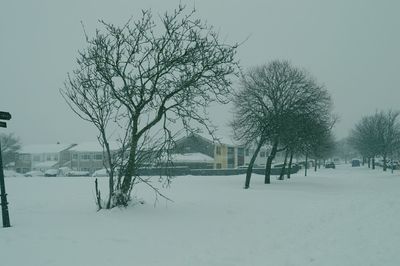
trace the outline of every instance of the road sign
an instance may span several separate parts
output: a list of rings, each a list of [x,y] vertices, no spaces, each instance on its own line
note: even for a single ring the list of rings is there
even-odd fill
[[[6,112],[0,111],[0,120],[10,120],[11,118],[11,114],[8,112]]]
[[[7,126],[6,122],[4,122],[0,121],[0,127],[6,128]]]

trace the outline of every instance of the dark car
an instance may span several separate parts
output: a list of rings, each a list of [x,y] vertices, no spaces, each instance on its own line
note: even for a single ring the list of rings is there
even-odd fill
[[[359,167],[360,165],[360,160],[356,159],[353,159],[351,163],[352,165],[352,167]]]
[[[335,165],[334,162],[329,162],[325,164],[325,168],[330,168],[335,169]]]

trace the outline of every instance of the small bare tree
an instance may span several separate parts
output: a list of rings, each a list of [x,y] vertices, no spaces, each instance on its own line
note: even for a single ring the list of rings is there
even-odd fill
[[[1,152],[3,155],[3,163],[4,167],[13,162],[15,162],[16,158],[17,155],[21,148],[21,140],[12,133],[8,134],[1,133],[0,136],[1,148]]]
[[[383,157],[383,170],[387,171],[387,161],[388,157],[396,153],[400,150],[400,125],[397,118],[400,116],[400,112],[390,110],[386,112],[382,111],[377,112],[373,115],[365,116],[356,124],[349,137],[349,141],[352,146],[361,153],[362,156],[368,158],[372,158],[372,168],[375,169],[375,156],[379,155]]]
[[[97,30],[94,38],[87,37],[88,47],[79,53],[77,69],[68,78],[63,93],[73,109],[82,114],[102,132],[111,117],[124,131],[122,139],[125,148],[124,161],[119,167],[121,174],[116,182],[117,186],[112,192],[110,176],[110,191],[118,200],[108,206],[125,205],[129,202],[132,188],[137,182],[145,180],[140,175],[139,169],[145,165],[162,158],[167,158],[173,142],[173,126],[192,130],[201,126],[211,131],[210,122],[206,114],[206,108],[212,102],[227,103],[231,85],[230,74],[236,74],[238,65],[235,56],[237,45],[230,45],[220,42],[218,34],[210,27],[202,23],[200,19],[194,18],[195,11],[186,12],[184,7],[180,6],[177,10],[160,16],[158,25],[149,10],[142,11],[142,17],[136,21],[130,20],[121,27],[101,21],[104,30]],[[88,114],[99,113],[100,106],[91,106],[92,100],[79,91],[99,91],[99,95],[104,96],[107,111],[101,114],[101,119],[89,117]],[[101,139],[105,145],[107,137],[101,133]],[[80,108],[89,104],[88,108]]]

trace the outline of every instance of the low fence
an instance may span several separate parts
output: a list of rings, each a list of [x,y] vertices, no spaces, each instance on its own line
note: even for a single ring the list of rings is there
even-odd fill
[[[188,167],[171,167],[169,168],[144,168],[139,170],[139,174],[145,176],[169,175],[172,176],[193,175],[194,176],[219,176],[238,175],[245,174],[247,170],[246,168],[232,169],[191,169]],[[265,173],[265,168],[253,168],[252,173],[264,175]],[[281,168],[271,168],[271,175],[280,175],[281,172]],[[290,173],[293,174],[299,172],[299,167],[295,166],[296,167],[292,167]],[[288,169],[286,167],[285,174],[288,174]]]

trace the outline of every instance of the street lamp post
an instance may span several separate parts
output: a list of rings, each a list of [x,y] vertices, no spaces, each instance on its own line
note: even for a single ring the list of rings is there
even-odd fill
[[[7,196],[5,186],[2,157],[1,146],[1,142],[0,145],[0,193],[1,203],[2,215],[3,227],[10,227],[10,223],[8,207]],[[11,114],[7,112],[1,112],[0,110],[0,120],[10,120],[11,118]],[[1,121],[0,122],[0,127],[6,127],[6,123]]]
[[[0,144],[0,189],[2,216],[3,223],[3,227],[10,227],[10,223],[8,207],[7,196],[6,192],[4,179],[3,166],[1,150],[1,142]]]

